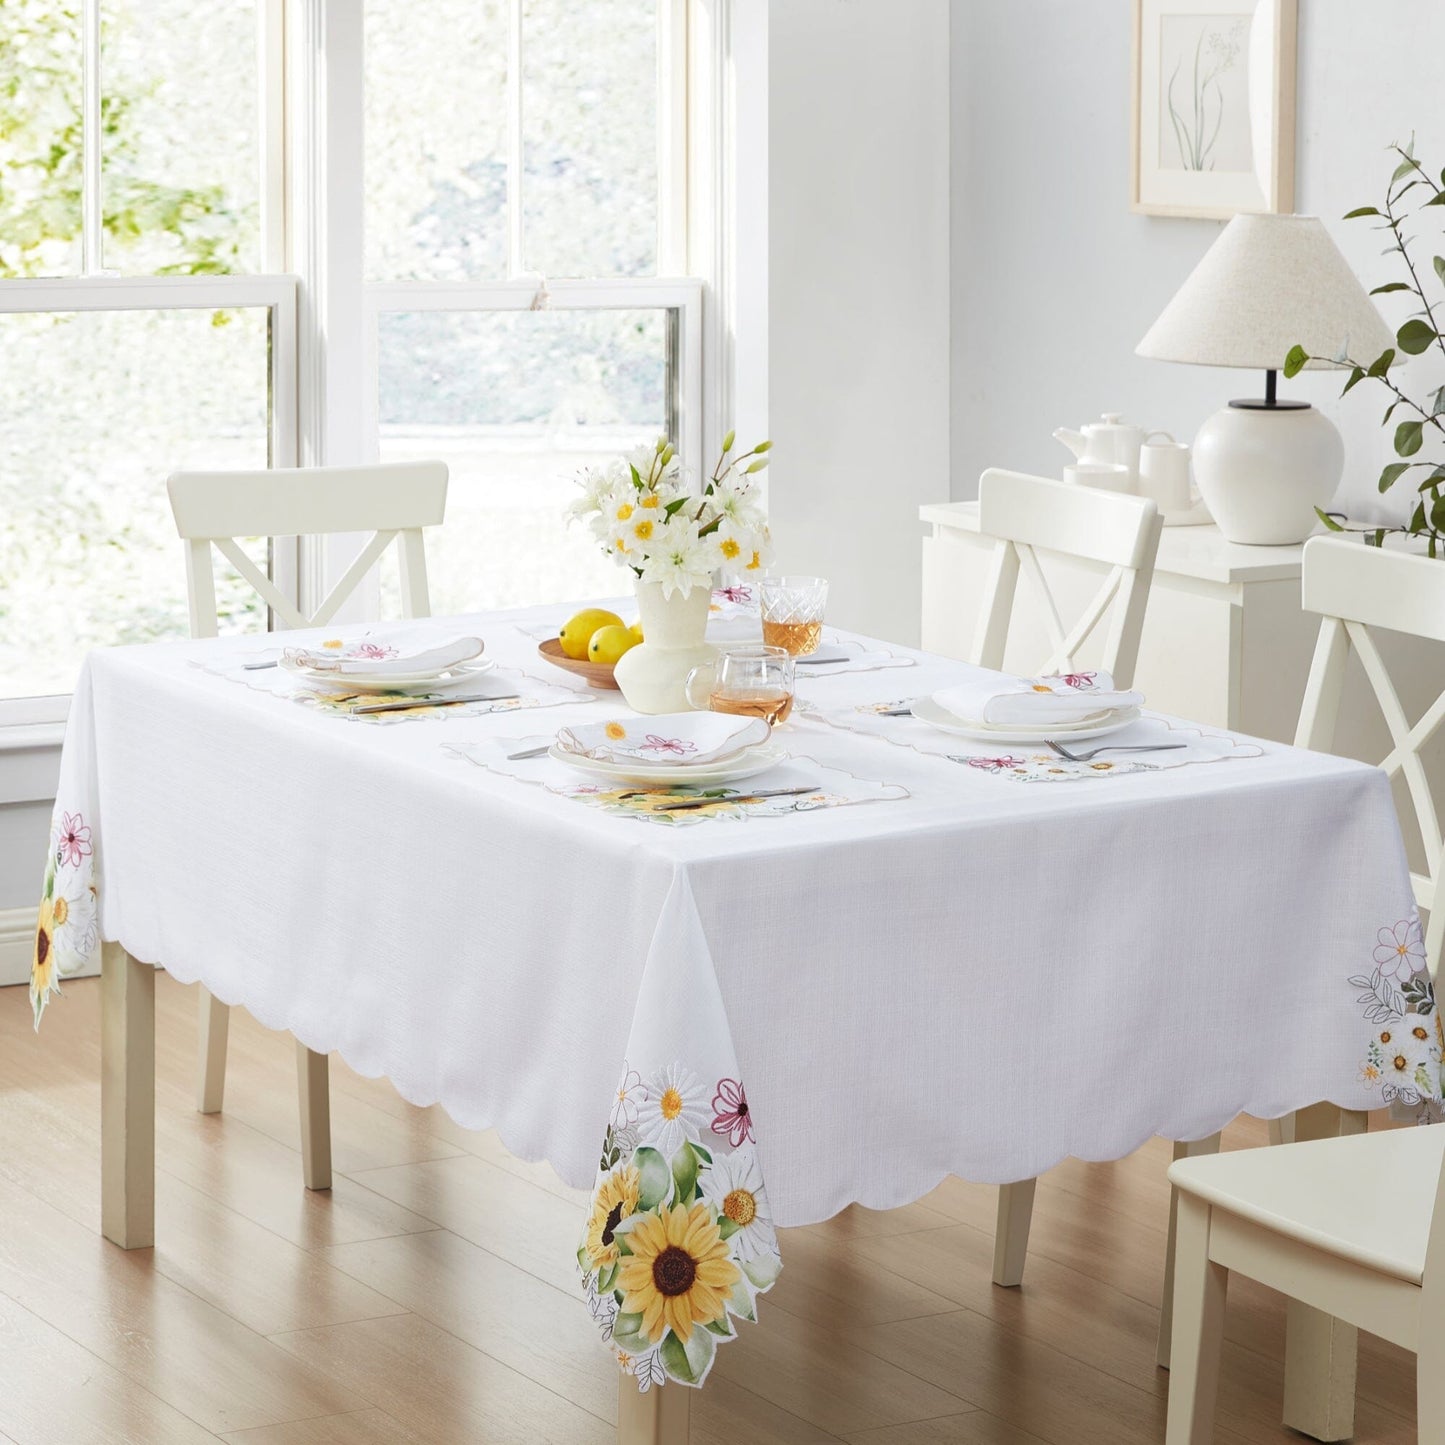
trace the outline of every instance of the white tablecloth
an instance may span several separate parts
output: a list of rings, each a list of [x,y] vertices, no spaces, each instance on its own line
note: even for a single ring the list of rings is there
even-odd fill
[[[86,905],[93,864],[101,935],[369,1075],[385,1075],[415,1104],[439,1102],[464,1127],[494,1127],[517,1156],[549,1160],[571,1185],[593,1185],[608,1124],[610,1146],[695,1138],[761,1167],[776,1224],[816,1222],[855,1201],[881,1209],[918,1199],[949,1173],[993,1183],[1035,1176],[1066,1156],[1117,1159],[1154,1134],[1185,1140],[1209,1135],[1243,1110],[1267,1118],[1325,1098],[1350,1109],[1378,1104],[1388,1079],[1366,1066],[1372,1027],[1352,978],[1418,988],[1411,893],[1388,784],[1376,768],[1265,743],[1262,755],[1112,779],[1097,786],[1034,787],[802,717],[776,735],[794,757],[886,786],[892,800],[667,828],[607,811],[471,762],[457,748],[626,713],[619,694],[580,693],[576,706],[369,728],[205,670],[255,639],[109,649],[89,657],[71,711],[47,885],[50,961],[71,968],[97,932]],[[800,695],[828,708],[932,691],[966,675],[965,665],[894,649],[918,667],[799,680]],[[527,634],[562,608],[438,622],[438,635],[476,630],[498,662],[556,680]],[[1438,1036],[1432,1031],[1410,1076],[1438,1095]],[[683,1110],[664,1119],[656,1111],[673,1066]]]

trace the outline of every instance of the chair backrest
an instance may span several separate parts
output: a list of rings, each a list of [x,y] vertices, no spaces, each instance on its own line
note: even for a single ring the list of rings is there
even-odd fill
[[[1053,651],[1034,671],[1039,674],[1076,671],[1075,655],[1105,618],[1109,618],[1102,663],[1120,689],[1131,686],[1162,522],[1154,501],[992,468],[982,474],[979,492],[980,532],[998,542],[988,577],[972,661],[981,666],[1001,670],[1021,569],[1038,594]],[[1067,631],[1037,553],[1041,550],[1105,565],[1109,570],[1096,596]]]
[[[1350,651],[1358,657],[1389,731],[1392,748],[1380,765],[1392,779],[1402,774],[1420,836],[1427,873],[1411,873],[1417,905],[1429,911],[1426,947],[1432,973],[1437,967],[1445,921],[1445,907],[1434,909],[1441,868],[1442,828],[1420,751],[1445,721],[1444,691],[1412,726],[1370,628],[1377,627],[1445,643],[1445,563],[1413,552],[1386,551],[1348,538],[1319,537],[1306,542],[1303,557],[1302,599],[1304,610],[1322,615],[1322,622],[1296,734],[1296,745],[1320,751],[1331,751]]]
[[[220,472],[178,472],[169,477],[167,487],[178,532],[186,546],[188,588],[192,637],[214,637],[218,629],[212,547],[223,555],[288,628],[319,626],[331,620],[393,540],[398,544],[403,616],[424,617],[430,609],[421,527],[443,522],[449,472],[444,462],[428,461],[367,466]],[[369,531],[373,534],[309,618],[247,557],[235,539],[246,537],[311,536]]]

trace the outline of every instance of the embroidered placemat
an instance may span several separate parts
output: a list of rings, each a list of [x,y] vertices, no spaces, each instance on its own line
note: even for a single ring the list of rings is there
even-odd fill
[[[673,785],[629,785],[587,775],[547,756],[515,757],[520,753],[531,753],[553,741],[548,735],[529,735],[447,747],[448,752],[479,767],[615,815],[671,827],[690,825],[720,819],[733,821],[781,817],[864,803],[902,800],[912,796],[904,786],[859,777],[802,756],[792,757],[745,781],[702,787],[680,783]]]
[[[1263,756],[1260,745],[1181,724],[1149,714],[1113,733],[1071,744],[1066,738],[1057,740],[1083,760],[1072,762],[1045,746],[979,742],[942,731],[901,711],[913,700],[906,698],[841,708],[823,707],[800,698],[797,707],[808,718],[962,765],[985,774],[1027,783],[1067,782],[1167,771],[1184,766]],[[1168,751],[1130,753],[1129,748],[1168,747]]]

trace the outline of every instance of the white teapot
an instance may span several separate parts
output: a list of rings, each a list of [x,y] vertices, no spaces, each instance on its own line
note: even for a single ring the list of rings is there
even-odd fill
[[[1051,435],[1071,449],[1079,463],[1090,465],[1112,465],[1127,467],[1132,482],[1138,478],[1140,451],[1146,435],[1146,428],[1125,423],[1119,414],[1105,413],[1099,421],[1086,424],[1079,432],[1068,428],[1058,428]]]

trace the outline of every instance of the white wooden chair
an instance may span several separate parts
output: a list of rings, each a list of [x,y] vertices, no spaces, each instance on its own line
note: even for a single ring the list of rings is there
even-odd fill
[[[998,542],[985,588],[982,613],[971,661],[980,666],[1001,670],[1021,572],[1026,575],[1041,604],[1052,651],[1033,671],[1041,673],[1077,670],[1077,654],[1107,617],[1101,666],[1111,672],[1118,688],[1131,687],[1162,522],[1153,501],[993,468],[982,474],[979,491],[980,533]],[[1054,553],[1095,563],[1110,569],[1094,599],[1067,631],[1038,553]]]
[[[979,490],[980,533],[996,540],[971,661],[980,666],[1001,670],[1021,572],[1028,578],[1043,614],[1052,653],[1031,671],[1036,674],[1078,670],[1077,654],[1108,618],[1100,662],[1121,689],[1131,687],[1162,523],[1153,501],[998,469],[983,472]],[[1011,1288],[1022,1283],[1036,1182],[1032,1179],[1001,1186],[996,1227],[993,1281]],[[1109,569],[1097,593],[1074,623],[1067,628],[1040,560],[1040,551],[1081,559]]]
[[[276,620],[285,628],[320,627],[332,619],[394,540],[398,545],[403,616],[426,617],[430,611],[422,528],[443,522],[449,470],[441,461],[370,466],[172,474],[167,485],[176,527],[185,544],[191,631],[196,639],[217,636],[218,624],[212,549],[220,553],[266,602]],[[235,539],[247,537],[298,537],[367,532],[372,535],[316,610],[308,617],[247,556]],[[304,1179],[308,1189],[326,1189],[331,1185],[328,1059],[298,1044],[298,1078]],[[200,988],[197,1109],[204,1114],[222,1110],[230,1008]]]
[[[1234,1270],[1323,1312],[1417,1352],[1417,1436],[1424,1445],[1445,1442],[1445,1204],[1445,1127],[1408,1128],[1241,1151],[1175,1162],[1169,1177],[1180,1194],[1172,1357],[1165,1445],[1204,1445],[1212,1440],[1228,1275]]]

